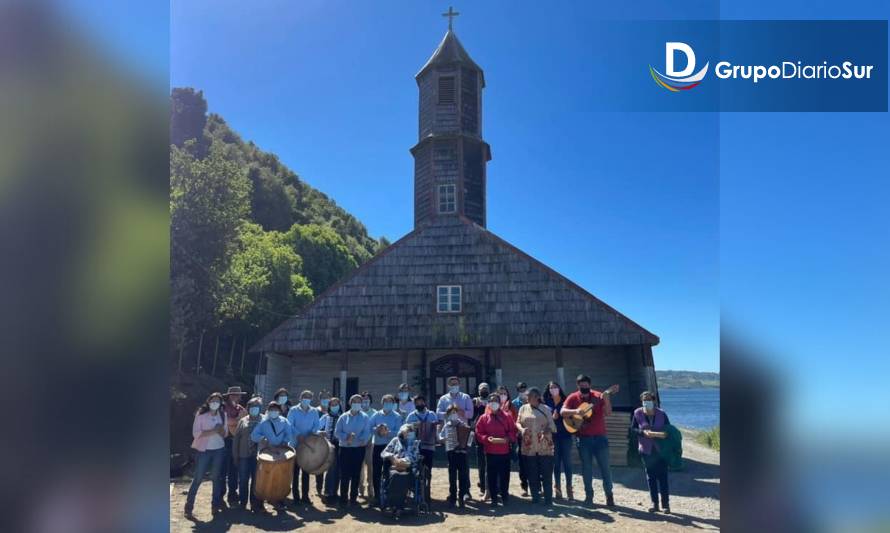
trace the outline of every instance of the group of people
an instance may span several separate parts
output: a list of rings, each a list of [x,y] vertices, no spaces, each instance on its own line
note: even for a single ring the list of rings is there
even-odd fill
[[[580,374],[576,380],[577,390],[567,395],[559,383],[551,381],[545,391],[518,382],[514,398],[503,384],[492,391],[487,383],[480,383],[476,398],[462,391],[458,376],[447,379],[448,390],[431,410],[423,395],[412,395],[409,385],[401,383],[395,395],[383,395],[378,409],[372,408],[373,398],[368,392],[351,396],[345,406],[327,391],[319,392],[316,406],[313,391],[302,391],[294,403],[286,389],[279,389],[263,411],[263,400],[255,395],[242,407],[243,393],[239,387],[230,387],[226,394],[212,393],[196,413],[193,429],[196,468],[185,506],[186,516],[192,513],[198,488],[209,471],[213,485],[211,504],[213,514],[235,506],[265,513],[264,503],[254,495],[258,453],[268,447],[299,446],[309,434],[323,435],[333,446],[337,458],[325,473],[315,476],[315,490],[327,505],[354,506],[360,493],[375,505],[381,505],[380,488],[396,474],[426,469],[424,492],[429,502],[429,486],[436,447],[443,444],[448,458],[449,507],[462,506],[471,499],[469,461],[470,448],[475,448],[480,499],[492,506],[509,504],[511,464],[517,460],[523,498],[530,495],[532,503],[551,505],[554,499],[573,499],[571,448],[576,447],[581,461],[585,505],[594,505],[593,462],[598,464],[606,506],[614,506],[605,419],[612,411],[611,396],[620,390],[616,384],[601,392],[591,389],[591,378]],[[666,413],[655,405],[655,395],[647,391],[640,396],[642,406],[634,412],[631,430],[636,436],[646,470],[652,502],[651,512],[670,511],[666,460],[658,453],[669,423]],[[310,474],[295,463],[292,490],[293,504],[310,504]],[[570,432],[566,419],[579,421]],[[560,480],[565,479],[565,494]]]

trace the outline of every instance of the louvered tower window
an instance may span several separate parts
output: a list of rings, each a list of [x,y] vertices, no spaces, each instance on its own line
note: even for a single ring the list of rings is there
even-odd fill
[[[452,76],[438,78],[438,104],[451,104],[455,103],[455,97],[456,93],[455,84],[455,78]]]

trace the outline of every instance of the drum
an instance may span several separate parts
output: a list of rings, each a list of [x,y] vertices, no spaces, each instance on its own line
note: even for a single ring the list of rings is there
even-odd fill
[[[257,457],[257,472],[255,492],[257,497],[261,500],[274,503],[283,500],[290,494],[292,487],[294,464],[296,453],[292,447],[270,447],[260,452]]]
[[[315,434],[311,434],[304,437],[303,441],[296,450],[296,460],[301,469],[313,475],[317,475],[326,472],[330,467],[335,459],[334,446],[326,439],[322,436]]]

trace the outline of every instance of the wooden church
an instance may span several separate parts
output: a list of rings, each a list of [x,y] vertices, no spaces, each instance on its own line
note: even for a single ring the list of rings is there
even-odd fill
[[[622,388],[612,401],[618,408],[636,405],[640,391],[656,389],[652,349],[659,338],[565,277],[486,229],[486,164],[491,158],[490,146],[482,138],[482,91],[486,84],[482,69],[473,61],[450,27],[440,44],[416,76],[419,92],[419,137],[411,151],[414,158],[414,229],[322,294],[296,317],[288,319],[252,348],[266,355],[265,374],[257,377],[258,390],[268,399],[283,385],[295,396],[302,390],[328,389],[343,398],[368,389],[377,402],[384,393],[394,393],[403,381],[432,400],[445,392],[447,376],[460,376],[464,390],[475,394],[478,382],[507,385],[512,392],[518,380],[543,388],[552,379],[574,391],[576,374],[589,374],[598,390],[617,382]]]

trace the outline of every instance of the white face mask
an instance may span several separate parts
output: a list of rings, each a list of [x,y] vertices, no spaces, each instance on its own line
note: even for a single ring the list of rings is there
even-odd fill
[[[209,402],[209,406],[210,410],[214,411],[219,409],[220,405],[220,402],[214,401],[213,402]]]
[[[644,409],[648,411],[650,411],[654,409],[654,401],[650,400],[644,400],[642,403]]]
[[[449,420],[453,422],[457,422],[459,420],[459,416],[457,414],[453,413],[450,415],[449,416]]]
[[[500,404],[496,402],[490,402],[489,404],[489,408],[490,408],[492,412],[496,412],[499,410],[500,406]]]
[[[508,397],[506,394],[500,394],[499,396],[502,402],[506,401]]]
[[[559,393],[559,389],[557,388],[551,388],[549,389],[552,396],[557,396]]]

